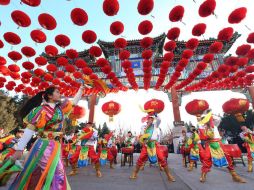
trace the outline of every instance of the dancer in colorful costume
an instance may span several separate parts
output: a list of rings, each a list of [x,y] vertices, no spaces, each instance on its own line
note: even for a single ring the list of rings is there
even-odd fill
[[[199,160],[199,146],[198,146],[200,139],[198,134],[197,131],[193,125],[191,128],[191,131],[188,136],[186,144],[187,144],[187,145],[190,149],[190,162],[189,166],[188,171],[192,171],[195,163]]]
[[[186,146],[187,138],[186,130],[182,130],[182,136],[180,136],[179,141],[179,146],[180,152],[182,155],[182,163],[185,168],[186,163],[185,158],[186,155],[189,154],[189,148]]]
[[[249,129],[245,126],[242,126],[241,128],[242,132],[240,133],[240,137],[242,138],[245,143],[244,142],[244,146],[247,150],[248,167],[248,172],[253,172],[253,167],[252,162],[254,158],[254,132]]]
[[[12,157],[12,160],[16,160],[20,158],[25,147],[36,131],[37,131],[40,137],[34,144],[32,149],[30,151],[23,168],[10,187],[11,190],[18,189],[18,190],[25,189],[61,189],[63,190],[70,189],[66,176],[65,171],[61,157],[61,145],[59,141],[54,139],[61,139],[62,134],[64,117],[67,116],[71,112],[73,105],[76,105],[81,98],[83,91],[83,86],[81,86],[72,102],[67,100],[61,103],[60,102],[61,96],[59,90],[55,87],[50,87],[30,99],[21,110],[20,114],[23,119],[26,129],[24,130],[24,134],[20,140],[16,148],[16,151]],[[1,169],[5,168],[4,164]]]
[[[205,100],[193,100],[186,105],[186,110],[189,114],[197,116],[199,131],[199,135],[201,142],[199,145],[199,151],[200,159],[202,164],[200,182],[206,182],[207,173],[211,171],[210,170],[213,164],[216,167],[227,167],[232,176],[233,181],[241,183],[247,182],[241,178],[235,171],[234,169],[232,160],[230,156],[224,152],[222,148],[222,144],[219,136],[216,136],[214,122],[213,116],[208,104]]]
[[[113,167],[114,161],[114,157],[111,151],[112,146],[113,142],[111,138],[113,137],[113,132],[112,132],[108,134],[106,134],[105,133],[104,138],[100,139],[98,143],[99,145],[99,152],[98,150],[100,157],[100,165],[102,166],[106,165],[107,161],[111,162],[110,163],[110,168],[113,169],[115,168]]]
[[[168,166],[163,154],[158,147],[159,143],[158,143],[160,132],[159,128],[158,127],[160,123],[160,119],[157,117],[149,115],[148,118],[147,125],[143,126],[141,130],[141,134],[140,141],[143,145],[140,155],[137,162],[136,167],[130,177],[130,179],[136,179],[138,173],[140,169],[145,163],[148,159],[153,164],[159,162],[159,163],[164,170],[168,178],[168,180],[173,182],[175,181],[174,177],[170,174]]]
[[[100,169],[99,156],[95,151],[97,143],[98,137],[98,132],[97,130],[93,128],[93,124],[92,122],[88,122],[82,130],[81,133],[78,138],[81,142],[80,150],[78,147],[76,150],[75,155],[73,155],[70,159],[70,163],[72,167],[72,171],[71,171],[70,175],[76,175],[77,173],[77,167],[81,168],[87,166],[89,163],[88,158],[90,158],[93,165],[94,163],[97,177],[102,177],[102,175]]]

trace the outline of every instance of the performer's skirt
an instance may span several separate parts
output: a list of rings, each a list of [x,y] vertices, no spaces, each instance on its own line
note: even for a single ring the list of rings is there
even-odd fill
[[[12,190],[24,190],[40,189],[49,190],[47,189],[56,190],[69,190],[70,188],[67,180],[65,171],[64,166],[61,159],[61,147],[60,143],[54,140],[38,139],[34,144],[32,148],[29,153],[29,155],[25,162],[23,170],[19,174],[14,181],[10,188]]]

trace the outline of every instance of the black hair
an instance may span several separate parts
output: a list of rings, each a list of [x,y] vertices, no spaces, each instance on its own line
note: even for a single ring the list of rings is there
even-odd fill
[[[53,94],[56,89],[56,87],[50,87],[48,88],[44,91],[42,91],[38,93],[27,101],[21,109],[20,108],[19,114],[22,120],[23,120],[23,118],[27,116],[30,112],[30,111],[36,107],[40,106],[43,100],[44,99],[47,103],[49,100],[49,96]]]
[[[130,133],[132,136],[132,132],[130,131],[128,131],[128,135]]]

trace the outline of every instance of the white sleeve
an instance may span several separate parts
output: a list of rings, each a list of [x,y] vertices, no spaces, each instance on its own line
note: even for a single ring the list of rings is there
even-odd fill
[[[243,133],[240,133],[240,136],[243,141],[245,138]]]
[[[96,140],[98,137],[98,131],[96,130],[94,130],[92,138],[94,139],[92,140]]]
[[[24,133],[22,137],[20,139],[16,147],[15,146],[15,150],[19,150],[23,151],[27,144],[35,133],[36,132],[30,129],[26,128],[24,131]]]
[[[81,98],[83,93],[83,87],[80,87],[78,91],[74,97],[72,101],[74,105],[78,105],[77,104]]]

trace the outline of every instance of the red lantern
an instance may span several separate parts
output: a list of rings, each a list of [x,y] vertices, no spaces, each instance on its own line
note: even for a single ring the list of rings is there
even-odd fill
[[[245,57],[240,57],[242,58],[239,58],[236,64],[241,67],[242,67],[248,64],[249,59]]]
[[[53,76],[50,74],[48,73],[44,75],[44,79],[47,81],[51,82],[53,80]]]
[[[16,51],[12,51],[8,53],[8,57],[15,62],[16,62],[22,59],[22,55],[18,52]]]
[[[248,58],[250,59],[254,59],[254,49],[253,49],[249,50],[249,51],[247,55]]]
[[[79,68],[82,68],[87,67],[87,63],[82,59],[78,59],[75,61],[75,65]]]
[[[199,43],[198,39],[194,38],[189,39],[186,43],[186,48],[193,50],[195,50],[199,44]]]
[[[70,64],[69,64],[65,66],[65,70],[68,72],[72,73],[76,71],[74,70],[76,70],[74,66]]]
[[[4,76],[8,76],[10,71],[9,70],[5,65],[0,65],[0,74],[1,72]]]
[[[173,27],[175,28],[171,28],[168,32],[167,34],[167,38],[170,40],[175,40],[179,37],[180,33],[180,29],[177,27]]]
[[[216,41],[210,45],[209,49],[209,53],[215,53],[213,54],[220,53],[223,47],[223,43],[222,42],[218,42]]]
[[[200,24],[195,25],[192,30],[192,35],[196,36],[200,36],[204,34],[206,30],[206,24],[202,23],[198,23]]]
[[[15,64],[12,64],[8,66],[8,69],[12,72],[19,72],[20,70],[19,66]]]
[[[140,34],[144,35],[148,34],[152,31],[153,27],[152,23],[148,20],[145,20],[141,22],[138,27],[138,30]]]
[[[254,32],[252,34],[251,32],[248,36],[247,41],[249,43],[254,43]]]
[[[22,2],[30,6],[35,7],[39,6],[41,2],[41,0],[21,0]]]
[[[38,68],[34,70],[34,74],[37,76],[39,76],[39,77],[44,75],[44,70],[43,70],[39,68]]]
[[[153,42],[153,38],[148,37],[144,37],[140,42],[140,46],[143,48],[148,48],[152,46]]]
[[[199,15],[202,17],[206,17],[212,14],[214,14],[214,11],[216,7],[216,1],[214,0],[206,0],[200,5],[199,10]]]
[[[176,47],[176,42],[174,41],[168,41],[164,46],[164,50],[167,51],[173,51]]]
[[[110,32],[114,35],[119,35],[124,31],[124,27],[123,23],[119,21],[117,21],[113,22],[110,26]]]
[[[54,30],[56,28],[57,24],[57,23],[54,17],[49,14],[45,13],[43,13],[39,15],[38,20],[40,25],[44,28],[48,30]]]
[[[146,15],[150,13],[153,9],[154,5],[154,1],[152,0],[140,0],[138,4],[138,7],[137,7],[139,14],[144,15]]]
[[[174,58],[174,54],[171,52],[167,52],[169,53],[164,54],[163,60],[166,61],[167,61],[171,62]]]
[[[229,57],[225,59],[225,63],[226,65],[235,66],[236,65],[238,61],[238,57],[230,56],[232,57]]]
[[[112,69],[110,69],[112,68],[108,65],[105,66],[101,68],[103,69],[101,69],[103,73],[108,74],[110,73]]]
[[[188,114],[189,113],[191,115],[200,116],[203,112],[209,108],[209,104],[204,100],[200,100],[194,99],[194,100],[188,103],[185,108]]]
[[[102,110],[105,114],[109,116],[109,120],[112,121],[113,121],[113,116],[118,114],[121,110],[121,107],[119,103],[113,101],[109,101],[109,102],[103,104],[102,106]]]
[[[92,69],[88,67],[84,67],[82,70],[85,75],[91,75],[93,73]]]
[[[126,47],[127,45],[127,41],[123,38],[119,38],[115,40],[114,44],[115,48],[117,48],[121,49],[122,47],[122,49]]]
[[[97,36],[95,32],[91,30],[87,30],[83,32],[82,37],[83,41],[86,43],[91,44],[95,42],[97,38]]]
[[[71,59],[73,59],[78,58],[79,54],[78,53],[75,49],[69,49],[67,50],[66,51],[66,56]]]
[[[90,55],[96,57],[100,57],[102,54],[102,49],[101,51],[100,47],[96,46],[92,46],[91,48],[90,46],[89,53]]]
[[[236,50],[236,54],[239,56],[244,56],[248,53],[251,48],[251,46],[247,44],[243,44],[243,45],[238,46]]]
[[[36,57],[35,60],[36,64],[40,65],[38,66],[43,66],[47,64],[47,59],[41,56],[40,57]]]
[[[26,27],[30,26],[31,22],[30,17],[25,13],[19,10],[16,10],[12,12],[11,15],[12,19],[18,26],[22,27]]]
[[[2,40],[0,40],[0,49],[4,47],[4,42],[3,44]]]
[[[126,69],[130,68],[132,64],[131,63],[130,61],[126,60],[127,61],[123,61],[121,64],[124,69]]]
[[[71,114],[71,118],[78,119],[80,119],[85,116],[85,109],[84,108],[77,105],[73,107]]]
[[[5,65],[7,62],[5,58],[1,56],[0,57],[0,65]]]
[[[58,54],[58,50],[55,46],[51,45],[47,45],[45,48],[45,51],[47,55],[52,56],[52,57],[57,55]]]
[[[225,41],[230,41],[231,37],[232,38],[234,31],[232,27],[228,27],[223,29],[219,32],[217,39],[218,37],[218,40]]]
[[[0,5],[8,5],[10,2],[10,0],[0,0]]]
[[[234,114],[243,113],[247,111],[248,111],[249,107],[249,101],[245,99],[237,99],[233,98],[228,101],[224,103],[222,107],[224,112],[228,114]]]
[[[118,0],[104,0],[103,5],[103,9],[104,13],[108,16],[114,16],[118,13],[119,9],[119,4]]]
[[[55,73],[58,78],[63,78],[65,75],[64,71],[59,71],[61,70],[57,71],[55,72],[57,73]]]
[[[247,66],[245,70],[245,72],[250,73],[254,72],[254,66],[252,65],[248,66]]]
[[[22,65],[26,70],[32,70],[34,68],[34,64],[32,62],[26,61],[27,62],[23,62]]]
[[[56,36],[55,39],[56,44],[63,48],[67,47],[70,43],[70,40],[68,36],[61,34],[60,34]]]
[[[237,24],[241,22],[246,16],[247,10],[247,8],[243,7],[235,9],[231,14],[230,14],[228,18],[228,22],[231,24]]]
[[[12,32],[6,32],[4,35],[4,37],[5,41],[12,45],[17,45],[21,43],[21,38],[16,34]]]
[[[88,21],[88,16],[85,10],[84,10],[80,8],[74,8],[71,12],[71,19],[73,23],[79,26],[84,26]]]
[[[193,56],[193,51],[188,49],[184,50],[182,54],[182,58],[189,59]]]
[[[184,15],[184,7],[180,5],[179,5],[177,6],[176,6],[170,11],[169,16],[169,20],[172,22],[176,22],[181,21]]]
[[[128,50],[124,50],[120,52],[119,55],[119,59],[122,60],[128,59],[130,56],[130,52]]]
[[[52,73],[57,71],[57,67],[53,64],[49,64],[48,66],[47,64],[47,69],[49,72],[53,72]]]
[[[153,54],[152,50],[144,50],[142,53],[142,58],[145,59],[150,59],[151,58]]]
[[[43,32],[40,30],[35,30],[31,31],[30,35],[32,40],[36,42],[37,43],[44,43],[46,41],[47,37],[44,32]]]
[[[81,79],[82,77],[82,73],[78,71],[77,71],[73,73],[73,76],[77,79]]]
[[[58,57],[60,58],[56,58],[58,59],[56,60],[58,65],[61,66],[66,66],[69,62],[67,61],[69,60],[64,57]]]
[[[31,47],[26,46],[22,48],[21,51],[27,58],[33,57],[36,53],[36,51]]]
[[[101,58],[97,60],[96,63],[98,66],[103,67],[109,64],[107,60],[103,58]]]
[[[148,101],[144,104],[144,109],[147,110],[154,110],[150,112],[155,113],[161,113],[164,109],[165,106],[163,101],[157,99],[153,99]]]

